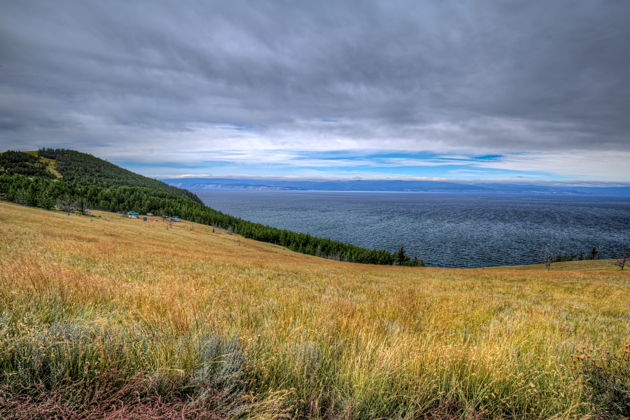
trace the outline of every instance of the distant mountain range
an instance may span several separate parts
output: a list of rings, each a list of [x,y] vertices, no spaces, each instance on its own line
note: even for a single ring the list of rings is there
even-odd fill
[[[169,178],[160,180],[170,185],[193,191],[217,189],[244,190],[327,191],[347,191],[410,192],[500,194],[549,195],[563,196],[568,195],[630,197],[630,185],[626,184],[539,182],[520,182],[444,181],[418,180],[319,180],[276,178]]]

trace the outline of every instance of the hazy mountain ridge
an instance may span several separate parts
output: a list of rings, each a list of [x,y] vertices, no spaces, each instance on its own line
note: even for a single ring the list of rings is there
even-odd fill
[[[192,190],[227,189],[248,190],[342,191],[417,192],[479,193],[488,194],[520,194],[543,195],[578,195],[624,197],[630,197],[630,185],[619,184],[589,183],[553,183],[521,182],[443,181],[419,180],[300,180],[273,178],[247,178],[162,178],[162,182],[181,188]]]

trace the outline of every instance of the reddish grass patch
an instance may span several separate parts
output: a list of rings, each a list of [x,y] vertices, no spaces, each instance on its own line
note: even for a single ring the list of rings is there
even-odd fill
[[[126,419],[200,419],[217,420],[226,418],[212,408],[218,401],[209,401],[195,402],[192,397],[182,398],[173,395],[166,397],[155,394],[146,395],[146,386],[142,380],[135,380],[116,389],[112,387],[96,386],[88,393],[84,391],[79,393],[75,390],[82,384],[70,383],[60,386],[53,390],[46,390],[42,386],[27,390],[19,390],[6,387],[0,388],[0,418],[5,419]]]

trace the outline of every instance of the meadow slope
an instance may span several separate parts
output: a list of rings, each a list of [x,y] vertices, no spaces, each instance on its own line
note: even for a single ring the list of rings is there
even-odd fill
[[[185,222],[169,228],[161,222],[142,222],[99,211],[96,218],[58,213],[0,202],[0,418],[47,418],[54,415],[87,418],[171,418],[175,416],[213,418],[413,418],[425,417],[531,418],[616,417],[629,416],[630,338],[630,270],[620,271],[610,266],[564,265],[562,270],[494,268],[473,270],[379,266],[336,262],[300,254],[201,225]]]

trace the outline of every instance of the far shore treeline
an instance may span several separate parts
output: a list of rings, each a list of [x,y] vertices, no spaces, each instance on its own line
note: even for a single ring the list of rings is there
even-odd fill
[[[421,266],[425,263],[417,258],[409,258],[402,247],[395,253],[382,250],[371,250],[345,243],[316,237],[306,234],[270,227],[231,216],[205,206],[197,196],[189,191],[168,185],[162,182],[136,174],[88,154],[62,149],[43,149],[36,152],[22,152],[8,151],[0,154],[0,198],[20,204],[50,209],[65,207],[70,203],[75,204],[78,209],[90,208],[108,211],[134,211],[159,215],[178,216],[187,220],[230,230],[245,237],[286,247],[297,252],[344,261],[373,264]]]

